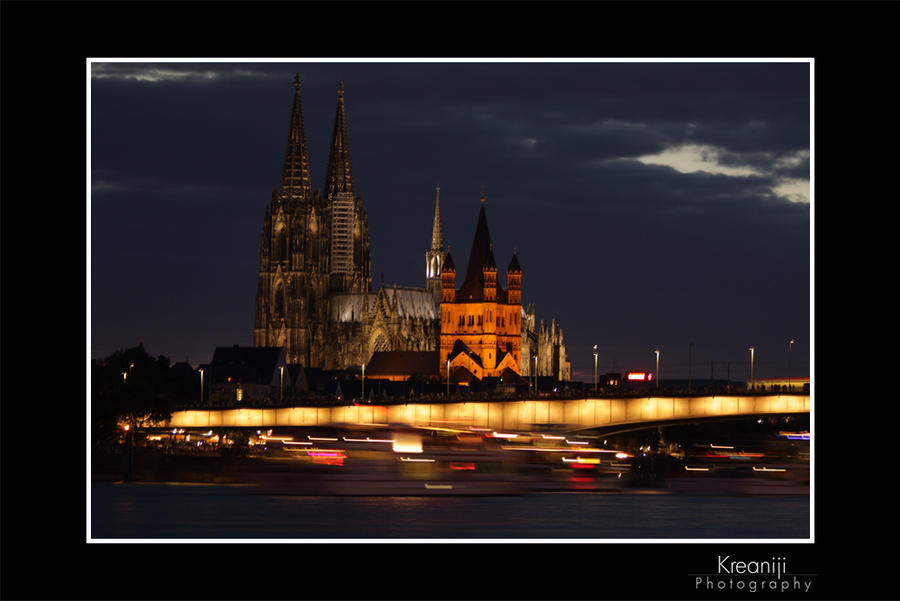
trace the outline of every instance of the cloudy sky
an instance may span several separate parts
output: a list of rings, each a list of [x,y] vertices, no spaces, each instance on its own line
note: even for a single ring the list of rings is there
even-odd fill
[[[314,186],[322,188],[339,83],[343,80],[354,180],[369,216],[375,284],[424,286],[424,254],[430,242],[436,183],[440,184],[444,236],[458,266],[467,263],[484,184],[488,222],[498,263],[504,269],[516,248],[523,271],[523,298],[547,324],[555,317],[562,327],[575,379],[592,380],[594,343],[598,345],[600,371],[655,368],[654,348],[661,350],[660,377],[707,377],[749,379],[751,346],[755,347],[755,377],[786,377],[791,339],[792,376],[809,375],[811,318],[811,66],[808,61],[696,62],[336,62],[319,60],[265,62],[94,62],[88,65],[90,352],[96,358],[142,341],[150,352],[197,364],[209,360],[216,345],[251,345],[261,230],[266,206],[279,182],[286,141],[295,73],[300,73],[306,135]]]

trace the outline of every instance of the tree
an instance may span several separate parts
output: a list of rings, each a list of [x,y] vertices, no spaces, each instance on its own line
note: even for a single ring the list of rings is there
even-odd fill
[[[164,422],[170,419],[173,411],[178,404],[188,400],[191,388],[189,378],[171,368],[169,358],[161,355],[155,358],[149,355],[141,342],[136,347],[120,350],[101,360],[92,362],[91,402],[95,441],[111,441],[118,437],[117,426],[123,421],[132,433],[155,422]]]

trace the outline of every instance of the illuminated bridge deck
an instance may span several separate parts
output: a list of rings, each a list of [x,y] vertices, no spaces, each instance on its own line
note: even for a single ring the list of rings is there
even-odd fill
[[[570,400],[531,400],[443,403],[415,403],[392,405],[321,407],[242,408],[214,410],[186,410],[174,412],[171,419],[164,427],[195,428],[234,427],[299,427],[354,425],[382,426],[405,424],[416,427],[472,427],[524,431],[540,426],[570,431],[595,428],[775,414],[810,413],[810,399],[809,395],[772,395],[724,396],[709,396],[610,398],[590,398]]]

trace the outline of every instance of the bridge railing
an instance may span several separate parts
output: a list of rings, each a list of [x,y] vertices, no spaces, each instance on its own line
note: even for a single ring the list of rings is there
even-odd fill
[[[559,426],[575,429],[638,423],[772,414],[805,413],[810,412],[810,397],[806,395],[744,395],[608,397],[604,398],[505,400],[501,401],[383,404],[357,404],[334,406],[251,407],[223,409],[188,409],[174,412],[168,423],[159,426],[184,428],[329,426],[350,424],[385,427],[394,424],[427,427],[477,427],[501,430],[528,430],[536,425]]]

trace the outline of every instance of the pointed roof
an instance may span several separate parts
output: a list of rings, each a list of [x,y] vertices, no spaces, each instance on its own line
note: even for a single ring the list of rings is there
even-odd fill
[[[431,250],[436,251],[443,249],[443,239],[440,215],[440,198],[439,196],[440,188],[439,183],[436,187],[436,196],[434,216],[432,237]]]
[[[483,269],[488,266],[496,270],[496,262],[493,256],[492,246],[485,213],[485,198],[482,194],[481,206],[465,279],[457,297],[460,301],[479,300],[483,299]]]
[[[306,142],[303,123],[299,73],[297,74],[294,83],[294,94],[287,145],[280,188],[282,198],[305,199],[311,199],[312,191]]]
[[[522,270],[518,261],[517,256],[516,250],[514,248],[514,252],[512,258],[508,267],[507,272],[517,273],[521,273]]]
[[[331,146],[326,176],[325,189],[328,194],[340,192],[353,192],[351,166],[345,109],[343,97],[344,92],[342,80],[338,86],[338,96],[336,113],[333,130]]]
[[[480,367],[483,367],[482,357],[469,348],[461,339],[457,339],[451,351],[448,356],[448,360],[451,361],[461,354],[465,354],[476,364]]]
[[[451,272],[451,271],[455,273],[456,269],[451,255],[449,251],[448,251],[445,257],[444,261],[442,265],[442,271],[445,272]]]

